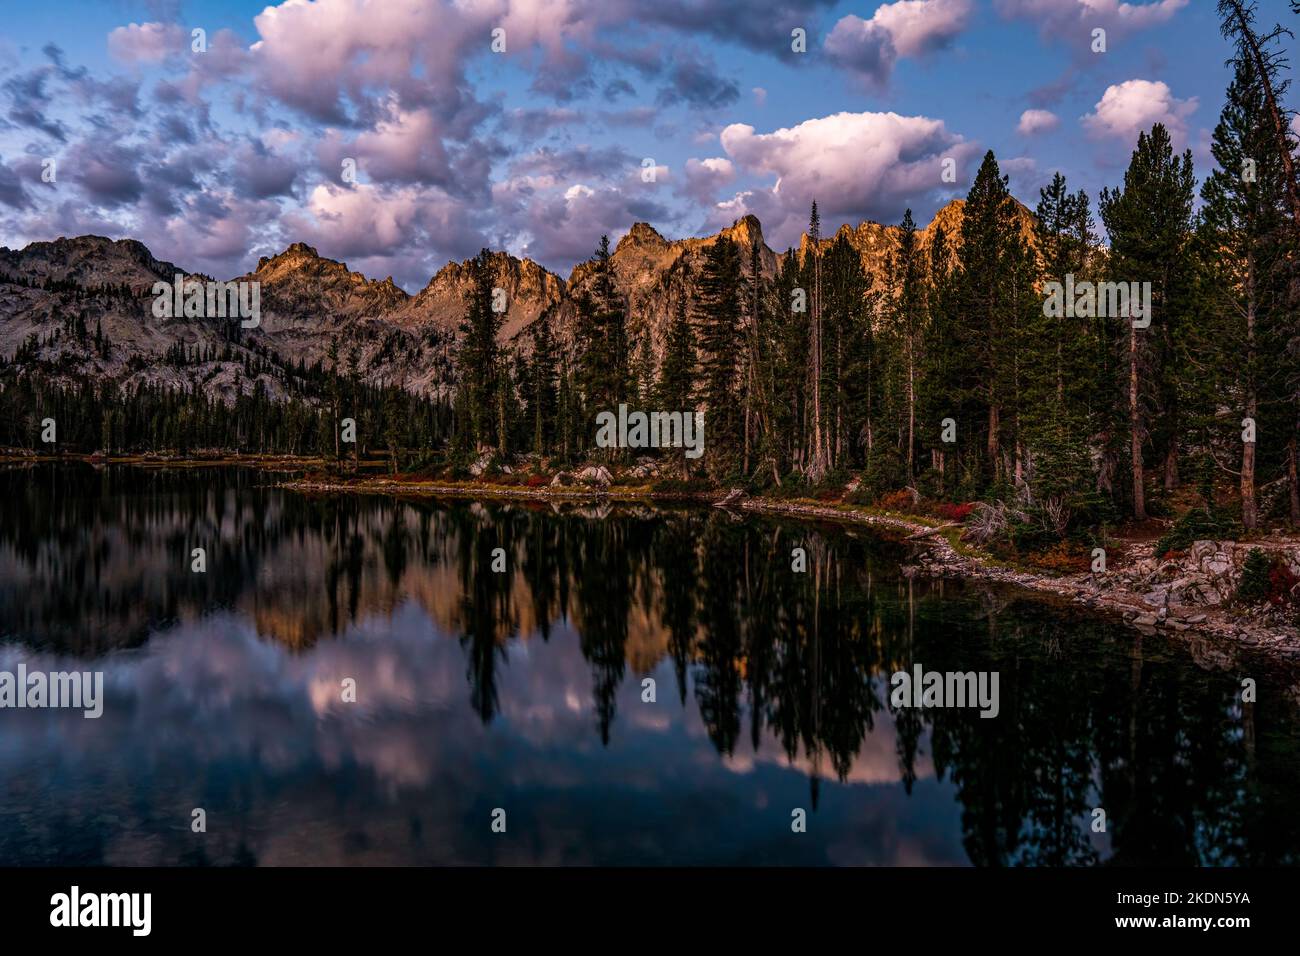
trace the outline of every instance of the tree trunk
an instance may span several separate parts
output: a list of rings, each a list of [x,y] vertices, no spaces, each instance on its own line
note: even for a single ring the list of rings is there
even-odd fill
[[[1256,307],[1254,283],[1254,258],[1252,254],[1247,261],[1246,292],[1247,355],[1246,360],[1246,413],[1253,432],[1258,410],[1258,401],[1255,375],[1256,369],[1256,344],[1255,339]],[[1242,522],[1245,529],[1250,530],[1256,529],[1258,522],[1255,481],[1256,437],[1253,433],[1250,441],[1243,440],[1240,486],[1242,509]]]
[[[1298,475],[1296,438],[1292,437],[1288,444],[1287,459],[1290,521],[1293,528],[1300,527],[1300,475]]]
[[[907,455],[908,479],[910,485],[915,472],[914,465],[915,398],[915,368],[913,342],[913,336],[909,331],[908,344],[908,432]]]
[[[1144,496],[1140,409],[1139,404],[1139,386],[1136,330],[1130,321],[1129,365],[1129,413],[1134,520],[1144,522],[1147,518]]]
[[[812,299],[812,320],[810,350],[810,358],[812,375],[813,433],[813,446],[810,458],[810,477],[815,481],[821,481],[828,469],[822,418],[821,386],[822,382],[822,357],[820,295],[820,255],[814,244],[814,285]]]
[[[989,407],[988,420],[987,452],[994,479],[999,475],[999,462],[998,458],[999,450],[999,410],[996,404],[991,402]]]

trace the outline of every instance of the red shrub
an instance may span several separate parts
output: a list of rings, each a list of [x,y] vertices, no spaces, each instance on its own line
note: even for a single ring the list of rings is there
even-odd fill
[[[975,502],[958,504],[940,503],[936,505],[934,509],[938,516],[951,521],[964,522],[974,509]]]
[[[910,511],[914,505],[913,493],[905,489],[885,494],[878,499],[878,505],[886,510],[905,511]]]
[[[1300,580],[1282,561],[1275,561],[1269,572],[1267,600],[1276,607],[1281,607],[1288,604],[1293,600],[1292,592],[1296,585],[1300,584]]]

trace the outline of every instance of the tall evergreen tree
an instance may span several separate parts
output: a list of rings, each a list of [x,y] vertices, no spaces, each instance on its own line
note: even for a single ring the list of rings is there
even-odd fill
[[[1294,475],[1297,411],[1292,396],[1296,384],[1294,362],[1287,358],[1288,339],[1295,334],[1293,316],[1287,307],[1288,254],[1295,246],[1286,222],[1284,172],[1273,144],[1263,89],[1252,58],[1238,55],[1226,105],[1215,130],[1211,150],[1217,165],[1203,184],[1202,249],[1207,261],[1204,320],[1197,328],[1198,381],[1212,393],[1202,395],[1209,409],[1228,399],[1241,414],[1231,416],[1227,431],[1235,435],[1241,423],[1239,483],[1244,527],[1257,527],[1257,449],[1263,453],[1266,466],[1285,468],[1290,494],[1292,523],[1300,522],[1300,502]],[[1251,435],[1239,418],[1250,419],[1255,435]]]
[[[1101,214],[1111,242],[1108,276],[1112,281],[1152,283],[1150,326],[1144,329],[1127,320],[1129,441],[1134,518],[1144,520],[1147,514],[1144,481],[1144,446],[1149,439],[1163,470],[1166,489],[1177,484],[1178,439],[1181,433],[1180,387],[1185,384],[1186,366],[1177,356],[1185,351],[1184,328],[1177,318],[1188,305],[1195,278],[1190,244],[1195,181],[1190,150],[1176,158],[1167,129],[1157,123],[1149,133],[1141,133],[1120,189],[1103,189],[1100,201]]]
[[[965,203],[961,232],[960,308],[962,312],[961,337],[970,361],[958,390],[972,392],[984,412],[985,473],[993,480],[1003,476],[1002,452],[1008,412],[1014,421],[1019,343],[1015,334],[1018,314],[1022,306],[1006,279],[1011,266],[1025,256],[1015,202],[1009,194],[1008,178],[1001,174],[992,150],[984,157]],[[1011,435],[1017,454],[1019,435]]]
[[[532,447],[537,454],[544,454],[550,449],[555,430],[558,407],[558,360],[557,347],[551,327],[551,312],[546,312],[532,325],[532,354],[529,366],[530,386],[529,407]]]
[[[603,410],[613,410],[619,403],[630,397],[632,380],[629,341],[626,325],[626,305],[615,284],[608,236],[602,236],[592,263],[592,277],[589,287],[579,300],[577,330],[578,348],[576,375],[589,418]]]
[[[739,248],[730,237],[720,236],[707,250],[697,286],[697,296],[693,307],[692,324],[698,329],[701,378],[701,398],[705,404],[707,445],[706,457],[711,474],[716,477],[726,474],[739,462],[738,447],[741,424],[737,413],[738,377],[738,342],[741,316],[741,265]]]
[[[493,444],[500,365],[497,337],[505,314],[494,311],[492,254],[485,248],[470,263],[470,286],[467,313],[460,326],[461,340],[457,363],[461,384],[457,413],[462,418],[458,427],[472,449]]]

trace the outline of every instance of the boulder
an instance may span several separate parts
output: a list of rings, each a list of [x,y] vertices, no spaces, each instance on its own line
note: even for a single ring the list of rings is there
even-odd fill
[[[1162,588],[1158,588],[1148,593],[1143,595],[1142,599],[1145,604],[1151,607],[1161,608],[1165,607],[1168,601],[1168,594],[1166,590]]]
[[[602,465],[590,465],[580,471],[577,475],[577,479],[585,484],[601,486],[608,486],[612,480],[610,472]]]

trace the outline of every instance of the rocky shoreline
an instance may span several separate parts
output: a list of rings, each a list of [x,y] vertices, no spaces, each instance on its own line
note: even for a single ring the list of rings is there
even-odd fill
[[[1019,588],[1060,599],[1089,612],[1112,617],[1140,631],[1212,638],[1225,652],[1250,651],[1281,661],[1300,663],[1300,630],[1269,610],[1242,611],[1224,606],[1236,585],[1245,556],[1255,546],[1284,551],[1288,561],[1300,572],[1300,544],[1215,542],[1199,541],[1179,560],[1156,561],[1151,544],[1129,544],[1118,565],[1103,573],[1053,575],[1006,566],[975,549],[956,546],[945,532],[956,532],[958,524],[930,524],[914,516],[876,512],[856,506],[750,497],[739,492],[655,492],[648,488],[560,485],[533,488],[472,483],[418,482],[366,477],[352,481],[308,479],[281,482],[281,487],[306,493],[352,492],[474,499],[619,502],[694,501],[736,511],[866,526],[901,536],[916,547],[914,563],[904,566],[904,573],[977,581]]]

